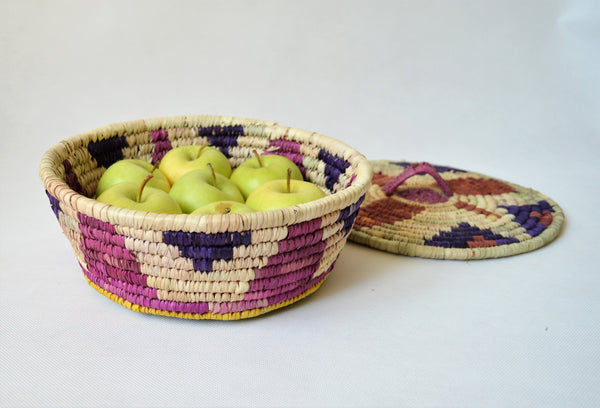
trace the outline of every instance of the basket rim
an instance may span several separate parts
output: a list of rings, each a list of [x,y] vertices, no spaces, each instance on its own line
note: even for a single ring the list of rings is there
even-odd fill
[[[228,116],[206,115],[182,115],[118,122],[93,129],[64,139],[51,147],[42,155],[39,171],[40,177],[46,190],[61,202],[68,203],[75,211],[111,224],[158,231],[173,230],[210,233],[243,231],[287,226],[314,219],[343,208],[356,202],[366,191],[371,183],[373,171],[371,165],[364,155],[343,142],[318,133],[282,125],[269,121]],[[280,209],[240,214],[209,215],[191,214],[172,214],[156,213],[127,209],[103,203],[76,192],[63,180],[57,167],[61,156],[79,146],[83,143],[159,129],[164,129],[199,126],[206,126],[207,121],[223,126],[234,124],[246,126],[262,126],[273,132],[295,132],[297,137],[321,147],[335,147],[336,152],[346,161],[356,166],[355,176],[351,185],[337,192],[314,201]]]

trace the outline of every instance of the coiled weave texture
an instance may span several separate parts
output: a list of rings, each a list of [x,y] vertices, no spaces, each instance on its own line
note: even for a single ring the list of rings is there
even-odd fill
[[[90,285],[111,299],[134,311],[193,319],[240,319],[256,316],[290,304],[314,292],[330,273],[351,230],[359,208],[372,177],[372,170],[367,160],[359,152],[334,139],[312,132],[281,126],[271,122],[222,116],[182,116],[128,122],[106,126],[64,140],[46,152],[40,165],[40,174],[53,211]],[[253,148],[264,154],[274,153],[286,156],[296,163],[306,179],[322,187],[327,193],[326,198],[284,209],[244,214],[210,215],[169,215],[128,210],[101,203],[93,199],[97,183],[106,168],[119,159],[136,158],[156,163],[171,149],[177,146],[207,143],[220,149],[235,167],[252,155]]]
[[[413,176],[387,196],[384,191],[387,185],[415,163],[378,160],[371,162],[374,172],[373,181],[358,215],[349,239],[355,242],[392,253],[426,258],[462,260],[496,258],[520,254],[540,248],[553,240],[558,236],[565,218],[562,208],[551,199],[535,190],[473,172],[446,166],[432,166],[449,187],[451,194],[445,196],[432,176],[427,174]]]

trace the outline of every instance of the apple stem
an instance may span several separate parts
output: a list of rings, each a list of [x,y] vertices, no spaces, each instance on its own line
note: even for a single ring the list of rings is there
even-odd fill
[[[142,182],[140,188],[138,192],[137,199],[138,204],[141,200],[142,193],[148,181],[152,178],[153,178],[153,174],[148,174]]]
[[[215,206],[215,208],[216,212],[220,214],[228,214],[231,212],[231,208],[230,204],[226,203],[220,203]]]
[[[155,170],[159,167],[160,161],[160,160],[158,161],[154,164],[152,169],[151,169],[150,173],[154,173]]]
[[[253,152],[257,160],[260,167],[263,167],[263,164],[259,154],[258,153],[256,149],[254,149]]]
[[[288,168],[287,171],[287,193],[290,193],[291,175],[292,171],[291,168]]]
[[[212,174],[213,184],[216,188],[217,185],[216,174],[214,169],[211,163],[208,163],[207,165],[210,169]]]
[[[205,144],[201,146],[196,155],[194,159],[198,159],[203,149],[209,145],[207,144]]]

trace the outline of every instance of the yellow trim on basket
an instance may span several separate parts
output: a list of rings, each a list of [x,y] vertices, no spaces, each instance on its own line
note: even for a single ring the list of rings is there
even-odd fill
[[[259,308],[247,310],[240,312],[235,312],[222,314],[204,313],[204,314],[184,312],[175,312],[146,307],[134,304],[100,287],[94,283],[84,274],[83,274],[89,285],[104,296],[117,303],[135,312],[195,320],[238,320],[255,317],[286,306],[296,302],[306,297],[314,292],[321,286],[325,279],[322,279],[306,291],[295,297],[279,303],[263,308]]]

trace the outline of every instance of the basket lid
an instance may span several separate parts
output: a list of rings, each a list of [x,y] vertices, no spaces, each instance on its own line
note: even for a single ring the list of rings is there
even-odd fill
[[[480,174],[450,167],[419,163],[384,161],[370,161],[373,168],[373,182],[359,211],[349,239],[357,243],[393,253],[427,258],[468,260],[503,257],[531,251],[541,247],[556,238],[564,221],[563,211],[554,201],[537,191]]]

